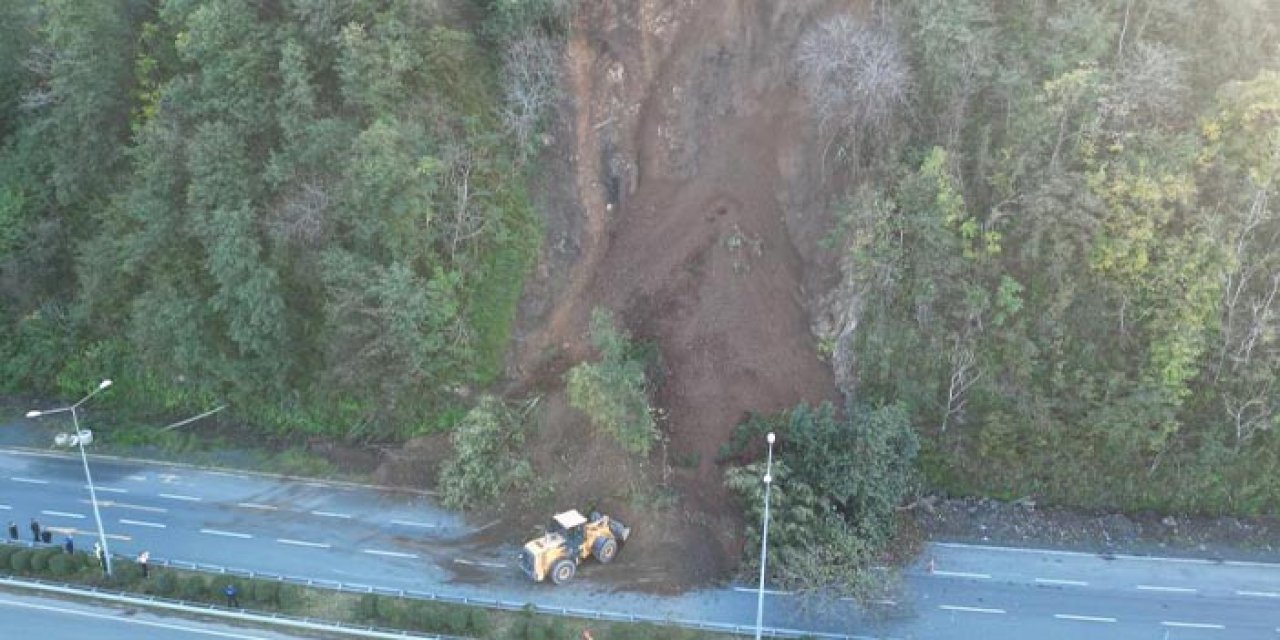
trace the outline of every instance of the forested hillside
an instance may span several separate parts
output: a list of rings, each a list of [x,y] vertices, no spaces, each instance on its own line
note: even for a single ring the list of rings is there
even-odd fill
[[[861,23],[829,21],[810,32],[797,55],[809,96],[832,139],[828,156],[856,177],[839,215],[850,323],[831,343],[845,391],[862,400],[906,402],[928,444],[922,457],[934,487],[1012,497],[1027,495],[1084,506],[1255,513],[1280,507],[1280,396],[1277,392],[1280,315],[1280,213],[1274,196],[1280,183],[1280,4],[1262,1],[995,2],[980,0],[913,0]]]
[[[362,438],[413,433],[427,427],[466,390],[498,375],[522,281],[540,242],[539,222],[529,206],[522,178],[531,136],[554,96],[555,44],[567,24],[553,2],[434,3],[405,0],[333,1],[168,0],[13,0],[0,5],[0,335],[0,389],[74,395],[102,377],[115,377],[117,392],[104,399],[122,409],[189,411],[218,399],[261,428]],[[504,71],[503,57],[519,46],[525,66]]]

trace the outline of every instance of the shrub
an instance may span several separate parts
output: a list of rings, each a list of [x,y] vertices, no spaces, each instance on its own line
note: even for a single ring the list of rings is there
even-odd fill
[[[22,574],[27,572],[30,568],[30,563],[33,552],[27,549],[23,549],[13,554],[10,558],[10,567],[15,573]]]
[[[0,566],[8,566],[10,557],[22,549],[22,547],[7,544],[5,545],[0,545]]]
[[[152,581],[155,594],[165,596],[174,596],[179,594],[181,587],[179,579],[175,574],[168,571],[154,574]]]
[[[274,581],[260,580],[252,583],[252,597],[255,602],[269,606],[275,607],[279,606],[280,600],[280,584]]]
[[[203,576],[195,575],[190,575],[181,581],[179,595],[182,599],[194,601],[203,600],[207,598],[209,594],[208,582]]]
[[[48,559],[48,568],[51,573],[56,576],[63,577],[71,575],[80,567],[75,561],[73,556],[61,554]]]
[[[30,571],[33,573],[43,573],[47,571],[50,558],[64,553],[59,549],[53,548],[47,548],[32,552],[30,559]]]
[[[524,441],[519,417],[499,400],[487,395],[468,412],[453,434],[454,456],[442,465],[437,484],[444,505],[453,508],[466,508],[491,502],[509,487],[531,475],[529,463],[516,457]]]
[[[592,423],[608,432],[627,450],[642,455],[647,455],[659,435],[649,405],[644,364],[631,355],[630,334],[616,327],[608,311],[597,309],[592,314],[590,331],[593,343],[602,356],[599,362],[578,364],[567,373],[566,390],[571,405],[587,414]]]

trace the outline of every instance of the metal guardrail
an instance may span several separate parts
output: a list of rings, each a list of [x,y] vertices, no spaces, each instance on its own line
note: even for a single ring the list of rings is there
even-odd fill
[[[425,591],[389,589],[367,585],[355,585],[336,581],[293,576],[151,556],[151,566],[163,566],[204,573],[230,575],[252,579],[274,580],[282,583],[349,593],[373,594],[509,611],[529,610],[538,613],[583,619],[604,620],[627,623],[643,623],[746,636],[754,636],[754,625],[743,625],[688,619],[544,605],[528,602],[519,602],[488,598],[452,595]],[[810,631],[773,627],[764,627],[761,635],[774,638],[815,638],[825,640],[868,640],[865,636]],[[36,547],[33,543],[22,541],[12,542],[5,543]],[[421,636],[393,636],[398,637],[425,637]],[[433,636],[445,638],[450,636]]]

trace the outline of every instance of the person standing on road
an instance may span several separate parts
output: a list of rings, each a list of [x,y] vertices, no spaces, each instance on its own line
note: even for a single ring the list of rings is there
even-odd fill
[[[8,530],[9,536],[11,540],[16,541],[19,539],[19,531],[18,527],[15,522],[11,520],[8,526]]]
[[[65,552],[70,555],[70,554],[74,554],[74,543],[72,537],[68,535],[65,537],[64,546]]]
[[[144,550],[137,558],[137,562],[141,570],[143,579],[147,579],[149,576],[149,551]]]
[[[39,522],[34,518],[32,518],[30,524],[30,529],[32,533],[33,537],[33,542],[38,543],[40,542],[40,536],[41,528]]]
[[[234,584],[228,583],[224,589],[224,595],[226,596],[228,607],[236,608],[240,607],[237,596],[237,590]]]

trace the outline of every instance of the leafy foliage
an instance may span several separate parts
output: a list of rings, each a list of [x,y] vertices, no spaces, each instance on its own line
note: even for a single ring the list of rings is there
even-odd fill
[[[485,396],[471,409],[457,426],[451,437],[455,455],[441,466],[437,486],[443,505],[461,509],[490,504],[514,484],[530,479],[531,473],[529,463],[521,458],[524,435],[521,417],[496,398]]]
[[[647,455],[659,435],[651,412],[644,363],[633,355],[630,335],[624,330],[617,328],[611,315],[602,309],[595,309],[592,314],[590,329],[591,339],[602,358],[596,362],[578,364],[566,374],[566,392],[571,405],[585,412],[595,425],[610,434],[627,450],[642,455]]]

